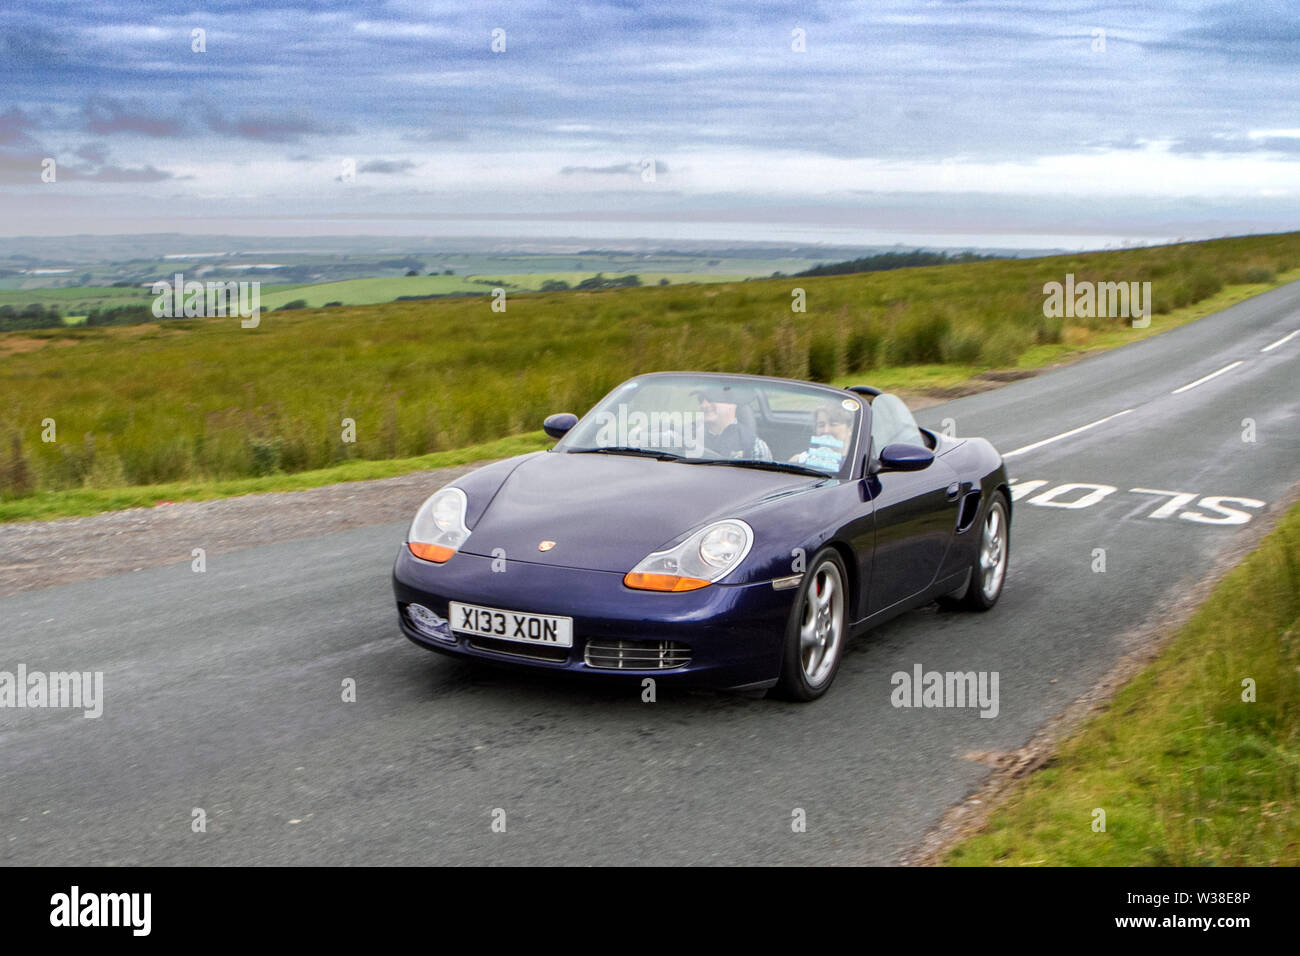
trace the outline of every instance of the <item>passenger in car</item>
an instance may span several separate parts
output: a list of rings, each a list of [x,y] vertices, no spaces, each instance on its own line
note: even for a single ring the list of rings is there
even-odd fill
[[[814,429],[809,441],[809,450],[793,455],[790,462],[829,472],[838,472],[843,463],[851,436],[853,413],[835,402],[829,402],[817,408],[814,414]]]

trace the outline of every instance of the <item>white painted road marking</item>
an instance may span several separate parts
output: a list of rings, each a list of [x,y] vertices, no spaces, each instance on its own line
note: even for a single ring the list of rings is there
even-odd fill
[[[1194,388],[1219,376],[1235,368],[1244,363],[1240,360],[1228,365],[1199,379],[1173,390],[1170,394],[1178,394]]]
[[[1013,450],[1003,454],[1003,459],[1016,456],[1057,441],[1083,432],[1133,411],[1131,408],[1065,432]]]
[[[1300,330],[1296,330],[1288,334],[1282,338],[1276,341],[1271,344],[1260,349],[1261,352],[1268,352],[1284,344],[1297,335],[1300,335]]]
[[[1198,493],[1141,488],[1131,488],[1128,493],[1164,497],[1171,499],[1142,517],[1160,520],[1174,517],[1204,525],[1228,526],[1246,524],[1254,517],[1242,508],[1256,510],[1266,508],[1266,503],[1262,500],[1244,497],[1215,495],[1203,496]],[[1119,491],[1115,486],[1088,482],[1069,482],[1056,485],[1028,499],[1024,504],[1060,509],[1077,510],[1091,507]],[[1011,499],[1017,501],[1047,485],[1049,481],[1041,479],[1023,480],[1011,478]],[[1193,504],[1216,515],[1190,509]],[[1058,499],[1072,496],[1074,500],[1064,501]],[[1240,506],[1231,508],[1228,503]],[[1085,492],[1080,498],[1079,492]]]
[[[1115,486],[1090,483],[1068,483],[1059,485],[1030,499],[1027,503],[1041,506],[1068,509],[1082,509],[1095,504],[1118,490]],[[1086,494],[1072,501],[1063,502],[1056,499],[1080,490],[1087,490]]]

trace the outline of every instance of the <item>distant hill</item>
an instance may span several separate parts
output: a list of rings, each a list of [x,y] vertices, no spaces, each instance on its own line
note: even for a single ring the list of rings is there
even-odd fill
[[[794,274],[799,277],[825,276],[872,272],[914,267],[964,263],[1005,258],[997,254],[983,255],[967,252],[952,254],[941,252],[929,252],[918,249],[912,252],[901,253],[889,252],[832,264],[819,265]]]

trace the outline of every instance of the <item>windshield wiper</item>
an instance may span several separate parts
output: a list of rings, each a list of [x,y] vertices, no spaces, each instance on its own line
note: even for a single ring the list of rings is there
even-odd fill
[[[764,470],[779,471],[815,477],[822,479],[832,479],[836,475],[794,463],[767,461],[752,459],[681,459],[687,463],[702,465],[722,465],[754,468]]]
[[[622,446],[608,446],[591,448],[569,449],[569,453],[596,453],[648,457],[663,461],[672,461],[687,460],[684,456],[673,453],[651,449],[647,449]]]

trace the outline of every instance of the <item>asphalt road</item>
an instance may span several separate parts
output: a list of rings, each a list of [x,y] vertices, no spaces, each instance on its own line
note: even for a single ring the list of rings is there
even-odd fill
[[[657,703],[643,703],[637,692],[471,668],[409,645],[396,628],[388,575],[405,525],[388,524],[243,550],[210,559],[203,575],[185,563],[0,598],[0,669],[104,671],[104,710],[97,720],[69,710],[0,709],[0,862],[9,864],[890,863],[988,774],[969,753],[1015,749],[1101,677],[1127,649],[1126,636],[1169,600],[1199,596],[1207,569],[1282,500],[1300,476],[1300,395],[1296,388],[1300,335],[1261,351],[1300,327],[1300,283],[1171,332],[1001,389],[924,410],[921,423],[993,439],[1018,482],[1010,572],[1002,603],[985,616],[920,609],[853,643],[830,695],[812,706],[661,688]],[[892,673],[924,670],[998,672],[1000,710],[991,720],[974,709],[894,708]],[[1219,501],[1250,517],[1245,524],[1213,524],[1182,516],[1222,517],[1205,496],[1245,497],[1261,506]],[[1113,489],[1052,490],[1064,483],[1092,483]],[[806,832],[792,831],[795,808],[806,812]],[[195,807],[206,813],[206,832],[193,832]],[[1254,419],[1255,441],[1243,441],[1243,419]],[[356,682],[356,702],[342,700],[346,679]],[[1139,488],[1191,495],[1182,499],[1132,491]],[[1106,571],[1095,571],[1096,549],[1105,549]],[[1183,387],[1236,362],[1241,363],[1189,389]],[[492,830],[496,810],[504,811],[505,832]],[[1060,508],[1091,493],[1094,503]]]

